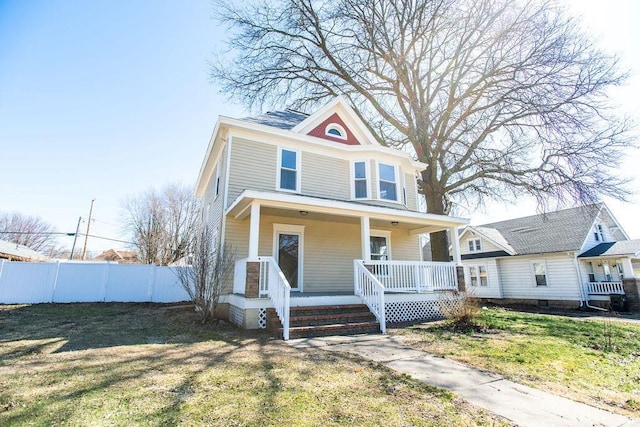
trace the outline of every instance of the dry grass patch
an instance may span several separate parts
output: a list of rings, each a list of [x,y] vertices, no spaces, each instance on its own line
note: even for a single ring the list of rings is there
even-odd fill
[[[73,304],[68,305],[0,306],[0,425],[215,425],[238,426],[289,425],[503,425],[504,420],[472,406],[444,391],[433,388],[358,357],[315,350],[301,351],[263,334],[237,330],[225,324],[204,327],[191,310],[148,304]]]
[[[584,320],[540,314],[524,313],[500,309],[484,309],[476,321],[480,327],[466,333],[452,328],[445,322],[419,325],[393,332],[403,335],[407,344],[434,354],[460,361],[478,368],[499,373],[512,380],[624,415],[640,418],[640,324],[603,319],[595,320]]]

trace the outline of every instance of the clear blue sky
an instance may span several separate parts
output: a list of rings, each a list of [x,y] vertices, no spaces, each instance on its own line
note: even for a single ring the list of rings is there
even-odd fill
[[[92,234],[120,238],[120,202],[125,196],[178,180],[189,184],[195,181],[217,115],[241,116],[247,113],[241,106],[230,104],[208,80],[208,59],[224,37],[224,32],[212,18],[212,7],[208,0],[163,1],[159,0],[47,0],[0,0],[0,211],[17,211],[42,217],[63,232],[73,231],[79,216],[87,217],[91,199],[96,198]],[[589,2],[571,1],[578,12],[585,14],[585,23],[602,35],[603,46],[619,52],[628,68],[640,74],[639,10],[633,1]],[[640,226],[635,219],[640,212],[638,204],[624,205],[609,203],[631,236],[640,238]],[[484,215],[474,215],[474,223],[534,213],[533,205],[501,207]],[[627,110],[638,116],[639,80],[636,76],[624,90],[613,94]],[[89,239],[89,250],[123,246],[117,243]],[[71,246],[71,238],[64,238],[61,243]],[[626,167],[633,174],[636,168]]]

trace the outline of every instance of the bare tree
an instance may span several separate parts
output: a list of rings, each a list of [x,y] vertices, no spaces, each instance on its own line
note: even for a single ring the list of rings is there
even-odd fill
[[[125,227],[130,234],[130,238],[139,252],[141,262],[147,264],[168,265],[188,255],[196,229],[199,205],[191,188],[180,184],[168,184],[160,190],[152,189],[128,198],[123,202],[125,221]]]
[[[57,235],[62,233],[56,233],[52,225],[48,223],[39,217],[26,215],[16,212],[10,213],[0,213],[0,239],[25,246],[33,250],[38,251],[46,255],[51,256],[57,254],[60,250],[58,246]]]
[[[382,145],[408,150],[427,165],[418,179],[429,213],[450,214],[456,202],[476,208],[488,199],[512,200],[525,193],[536,198],[542,211],[552,203],[591,203],[604,194],[623,199],[629,194],[616,170],[624,149],[630,145],[628,120],[617,116],[607,98],[606,89],[624,82],[626,75],[618,70],[618,59],[599,50],[576,22],[553,0],[339,0],[331,2],[312,0],[283,0],[267,2],[235,2],[220,0],[214,3],[219,19],[230,26],[227,56],[212,65],[211,75],[229,97],[253,107],[274,103],[304,110],[339,94],[348,99]],[[449,259],[445,232],[430,236],[434,260]]]
[[[219,245],[214,234],[209,226],[204,226],[197,235],[192,246],[193,251],[190,255],[190,266],[178,267],[175,271],[178,279],[194,304],[204,323],[215,318],[215,314],[224,283],[231,276],[235,264],[236,252],[230,244]]]

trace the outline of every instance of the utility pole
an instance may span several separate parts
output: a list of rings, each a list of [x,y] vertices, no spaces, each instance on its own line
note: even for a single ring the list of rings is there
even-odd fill
[[[73,243],[69,260],[72,260],[79,232],[79,228],[81,223],[82,218],[80,215],[77,225],[76,230],[74,235],[74,239]]]
[[[86,258],[86,256],[87,242],[89,233],[93,207],[95,201],[95,197],[91,202],[90,210],[88,219],[87,223],[87,227],[85,236],[85,240],[83,249],[82,258],[83,262]]]

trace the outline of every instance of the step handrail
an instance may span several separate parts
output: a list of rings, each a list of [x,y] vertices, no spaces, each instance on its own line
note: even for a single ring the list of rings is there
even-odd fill
[[[282,324],[284,340],[289,340],[290,308],[290,300],[291,286],[277,263],[273,257],[259,257],[260,267],[260,282],[259,289],[266,291]]]
[[[386,334],[385,301],[384,295],[385,289],[381,283],[365,266],[363,261],[359,260],[354,260],[354,293],[362,299],[376,317],[380,325],[381,334]]]

